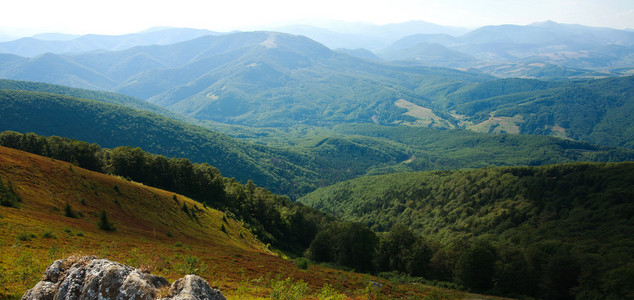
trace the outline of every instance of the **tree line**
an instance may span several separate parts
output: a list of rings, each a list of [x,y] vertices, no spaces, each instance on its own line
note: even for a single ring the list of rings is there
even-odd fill
[[[129,180],[181,194],[201,202],[210,207],[225,211],[242,220],[262,241],[278,248],[298,253],[307,248],[323,222],[328,219],[326,215],[316,210],[291,201],[287,197],[274,194],[261,187],[257,187],[252,181],[242,184],[232,178],[223,177],[218,169],[206,163],[195,163],[183,158],[170,158],[145,152],[141,149],[127,146],[110,149],[102,148],[96,144],[56,136],[46,137],[30,133],[23,134],[11,131],[0,132],[0,145],[68,162],[79,167],[102,173],[120,176]]]
[[[626,283],[634,280],[631,246],[632,227],[622,216],[631,216],[631,191],[627,192],[624,182],[632,179],[631,164],[575,164],[538,167],[491,168],[466,171],[447,171],[401,174],[373,177],[372,188],[364,185],[362,180],[353,185],[348,182],[333,187],[347,186],[345,190],[321,198],[335,200],[338,205],[346,205],[346,200],[355,199],[353,207],[347,214],[373,213],[357,219],[346,217],[340,220],[257,186],[252,181],[242,184],[235,179],[223,177],[217,169],[207,164],[197,164],[181,158],[168,158],[147,153],[138,148],[124,147],[105,149],[98,145],[60,137],[44,137],[29,133],[3,132],[0,136],[0,145],[15,148],[69,162],[94,171],[111,174],[188,196],[243,221],[262,241],[294,255],[304,255],[314,261],[332,263],[362,272],[399,274],[463,287],[470,290],[505,295],[524,295],[549,299],[628,297],[632,291]],[[601,240],[606,237],[619,239],[608,246]],[[323,210],[335,212],[333,208],[320,204]],[[363,199],[369,196],[376,202],[368,204]],[[434,180],[419,182],[420,177]],[[8,182],[4,182],[3,191],[7,191]],[[412,213],[417,209],[426,214]]]

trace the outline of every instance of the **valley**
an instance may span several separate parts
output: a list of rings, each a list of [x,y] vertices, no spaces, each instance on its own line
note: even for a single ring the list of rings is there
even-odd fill
[[[634,78],[632,71],[634,32],[548,22],[525,25],[487,26],[470,31],[413,23],[358,28],[364,36],[301,26],[278,31],[220,32],[182,28],[159,29],[120,36],[87,35],[47,41],[35,37],[0,43],[0,291],[0,298],[17,299],[34,284],[52,260],[73,256],[94,255],[125,263],[173,280],[189,273],[198,274],[230,298],[355,299],[411,298],[438,299],[495,299],[499,297],[550,299],[629,298],[632,273],[634,134]]]

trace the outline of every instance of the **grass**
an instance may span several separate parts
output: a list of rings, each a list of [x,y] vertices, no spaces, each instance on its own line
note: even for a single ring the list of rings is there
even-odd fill
[[[181,212],[184,203],[190,208],[203,206],[186,197],[107,175],[91,172],[78,167],[69,170],[69,164],[11,149],[0,147],[0,176],[11,181],[16,192],[22,200],[20,208],[0,207],[0,275],[0,298],[18,298],[38,281],[47,266],[55,260],[75,255],[94,255],[120,262],[166,277],[171,282],[189,273],[196,273],[218,288],[230,299],[270,298],[274,292],[284,286],[289,288],[289,294],[318,298],[326,294],[360,298],[367,297],[366,288],[370,280],[383,283],[383,287],[378,293],[390,298],[411,297],[416,298],[425,296],[430,290],[406,284],[390,283],[383,279],[318,265],[311,264],[308,271],[297,266],[295,261],[281,258],[278,254],[270,250],[237,220],[216,210],[206,209],[196,212],[197,220]],[[103,231],[96,226],[102,210],[106,212],[109,220],[118,227],[116,231]],[[66,217],[63,210],[52,210],[51,207],[65,207],[66,203],[83,218]],[[226,232],[220,230],[223,225]]]

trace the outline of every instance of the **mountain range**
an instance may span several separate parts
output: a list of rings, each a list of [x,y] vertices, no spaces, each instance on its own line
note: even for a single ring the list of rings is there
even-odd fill
[[[309,25],[290,25],[266,28],[268,30],[306,36],[332,49],[348,52],[363,49],[371,51],[383,60],[404,63],[460,68],[472,68],[501,77],[524,77],[548,79],[598,77],[617,74],[622,75],[631,74],[633,32],[629,30],[622,30],[556,23],[552,21],[539,22],[523,26],[517,25],[486,26],[472,30],[462,28],[443,26],[422,21],[411,21],[403,23],[380,25],[325,21]],[[49,53],[55,54],[121,50],[144,45],[165,45],[188,40],[205,35],[222,35],[226,33],[184,28],[155,28],[142,32],[117,36],[95,35],[74,36],[51,33],[0,43],[0,52],[28,57]]]
[[[233,177],[244,183],[251,179],[258,185],[295,199],[319,187],[369,174],[379,174],[392,172],[511,165],[536,165],[580,161],[621,161],[634,159],[634,150],[623,148],[605,147],[544,136],[477,133],[464,130],[441,130],[411,126],[382,126],[374,124],[340,124],[331,129],[311,127],[292,129],[254,129],[247,127],[230,126],[220,127],[226,134],[211,130],[206,124],[174,113],[140,100],[112,93],[91,91],[41,83],[0,80],[0,128],[24,133],[31,132],[48,136],[52,135],[73,138],[111,148],[122,146],[140,147],[145,151],[170,157],[184,157],[198,163],[208,163],[218,168],[224,176]],[[232,138],[228,134],[233,134],[249,141]]]
[[[115,36],[90,34],[86,35],[69,35],[53,33],[41,34],[0,43],[0,53],[5,53],[28,57],[32,57],[47,53],[61,54],[66,53],[79,53],[97,51],[112,51],[128,49],[136,46],[151,45],[166,45],[184,41],[207,35],[215,35],[219,33],[201,29],[179,28],[153,28],[142,32]]]
[[[203,30],[162,28],[121,36],[43,34],[9,43],[15,53],[0,53],[0,144],[32,153],[0,148],[0,246],[10,255],[0,258],[0,297],[8,290],[12,296],[34,279],[23,274],[58,251],[98,251],[136,262],[149,262],[167,275],[187,264],[208,277],[223,273],[234,295],[275,295],[279,289],[308,296],[306,283],[270,278],[270,265],[281,273],[292,264],[269,254],[300,256],[292,277],[310,280],[313,295],[322,285],[331,294],[407,297],[434,296],[426,286],[422,295],[412,282],[507,295],[552,299],[593,298],[629,298],[632,278],[631,205],[634,150],[634,77],[632,73],[633,32],[544,22],[523,26],[488,26],[471,31],[418,22],[380,26],[345,24],[337,30],[303,26],[285,29],[310,36],[271,31],[216,33]],[[307,259],[378,274],[395,280],[383,285],[376,280],[310,265]],[[131,247],[133,236],[141,238],[144,249],[177,252],[182,256],[146,258]],[[108,253],[101,244],[111,236],[127,253]],[[209,272],[200,261],[220,263]],[[42,219],[55,226],[41,233]],[[106,212],[116,221],[113,228],[105,216]],[[258,290],[244,290],[252,281]],[[85,241],[84,234],[95,238],[96,242]],[[332,49],[344,41],[347,48]],[[334,288],[323,282],[341,282]],[[353,278],[354,283],[332,278]],[[65,247],[77,242],[79,249]]]
[[[117,92],[142,99],[196,120],[261,127],[286,127],[298,124],[313,126],[331,126],[343,123],[374,123],[384,125],[407,125],[449,129],[464,128],[477,131],[551,135],[607,145],[632,147],[632,118],[628,117],[632,110],[632,77],[553,81],[522,79],[498,79],[485,73],[447,68],[397,64],[363,59],[333,50],[305,37],[273,32],[246,32],[215,36],[209,35],[170,45],[140,46],[120,51],[105,51],[71,55],[43,54],[32,59],[8,54],[0,54],[0,76],[5,78],[55,83],[69,86]],[[543,42],[555,37],[547,29],[561,25],[549,24],[513,28],[528,31],[524,36],[532,36],[536,29]],[[605,39],[614,42],[619,38],[626,48],[630,32],[608,30]],[[464,36],[486,37],[494,27],[482,29]],[[469,58],[456,52],[446,60],[456,61],[455,57]],[[444,46],[427,44],[430,53]],[[574,114],[560,114],[561,111],[574,111]],[[528,38],[515,37],[520,42]]]

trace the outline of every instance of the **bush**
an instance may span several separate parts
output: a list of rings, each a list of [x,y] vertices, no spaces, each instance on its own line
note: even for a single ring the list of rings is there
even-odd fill
[[[302,280],[295,282],[293,282],[289,277],[284,280],[278,279],[272,282],[271,286],[272,290],[270,297],[272,299],[282,299],[286,300],[299,299],[305,299],[309,293],[309,289],[307,284]]]
[[[73,218],[78,218],[78,214],[74,211],[73,210],[69,203],[66,203],[66,205],[64,209],[64,214],[66,217]]]
[[[330,284],[326,283],[325,283],[323,287],[319,290],[318,294],[316,295],[317,299],[337,300],[341,300],[349,298],[346,295],[338,293]]]
[[[19,202],[22,202],[21,201],[20,197],[16,194],[12,185],[10,181],[7,181],[7,186],[4,185],[2,179],[0,179],[0,205],[3,206],[8,207],[19,208]]]
[[[105,231],[116,231],[116,227],[110,222],[105,211],[106,210],[102,210],[99,216],[98,228]]]
[[[185,255],[182,262],[177,265],[178,272],[185,275],[190,274],[200,275],[205,272],[209,267],[203,262],[198,257],[189,255]]]
[[[30,233],[26,233],[22,232],[24,233],[20,233],[16,238],[21,241],[29,241],[35,238],[37,236],[34,234]]]
[[[51,232],[53,231],[47,231],[41,234],[42,237],[45,238],[55,239],[57,237]]]
[[[297,259],[296,260],[296,266],[300,269],[307,270],[309,264],[308,259],[304,258],[305,257],[301,257]]]

